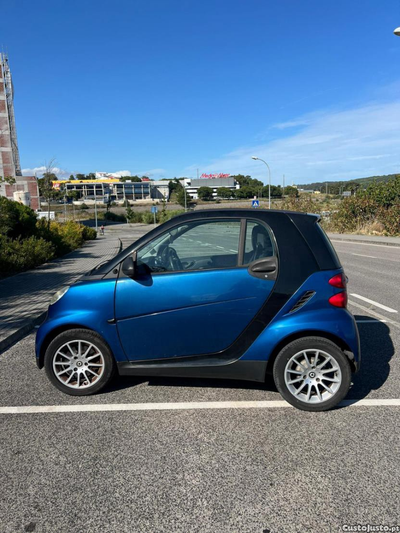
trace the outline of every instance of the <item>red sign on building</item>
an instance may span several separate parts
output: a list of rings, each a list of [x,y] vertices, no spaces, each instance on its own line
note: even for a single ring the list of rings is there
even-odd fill
[[[200,177],[200,179],[208,179],[225,178],[229,178],[230,176],[230,174],[219,173],[215,174],[207,174],[203,173]]]

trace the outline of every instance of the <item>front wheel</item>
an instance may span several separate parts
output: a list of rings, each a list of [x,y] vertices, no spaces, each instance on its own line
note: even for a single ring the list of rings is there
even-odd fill
[[[72,329],[61,333],[51,342],[46,351],[44,359],[44,364],[47,376],[56,388],[69,395],[82,396],[97,393],[111,380],[115,367],[114,358],[109,348],[100,336],[93,331],[82,329]]]
[[[319,337],[304,337],[296,340],[284,347],[278,355],[274,363],[273,374],[276,387],[285,400],[297,408],[308,411],[323,411],[331,409],[339,403],[347,394],[351,384],[351,368],[347,358],[337,345],[326,339]]]

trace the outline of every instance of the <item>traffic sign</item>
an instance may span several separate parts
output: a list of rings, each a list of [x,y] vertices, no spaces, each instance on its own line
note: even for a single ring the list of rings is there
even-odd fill
[[[156,206],[152,206],[151,208],[151,212],[154,214],[156,214],[158,211],[158,207]]]
[[[259,206],[259,201],[258,199],[254,199],[253,201],[252,199],[252,207],[254,208],[258,208]]]

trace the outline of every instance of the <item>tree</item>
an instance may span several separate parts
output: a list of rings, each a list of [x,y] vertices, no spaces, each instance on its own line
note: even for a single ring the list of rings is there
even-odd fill
[[[198,196],[201,200],[206,201],[212,200],[213,196],[213,192],[212,188],[205,186],[198,188]]]
[[[36,222],[37,218],[35,212],[29,207],[14,201],[8,199],[4,197],[0,197],[0,235],[3,235],[15,239],[19,237],[26,238],[35,234],[36,228]]]
[[[284,194],[290,197],[298,197],[299,195],[298,189],[295,187],[291,186],[287,186],[284,190]]]
[[[227,199],[232,198],[233,194],[233,191],[230,189],[226,187],[221,187],[217,189],[217,196],[221,198]]]
[[[45,171],[42,178],[38,180],[39,191],[41,196],[43,196],[47,203],[48,211],[48,227],[50,227],[50,200],[59,197],[59,192],[54,189],[52,182],[57,180],[57,177],[54,172],[55,168],[55,160],[51,159],[48,164],[45,164]]]
[[[355,181],[351,181],[347,183],[346,184],[344,190],[347,191],[351,191],[352,194],[355,194],[360,187],[360,183],[359,183]]]
[[[8,176],[2,177],[0,175],[0,183],[6,183],[10,185],[12,185],[16,183],[16,178],[12,176]]]
[[[239,183],[241,187],[246,186],[250,186],[259,189],[265,185],[259,180],[251,178],[251,176],[247,175],[246,176],[239,174],[240,175],[236,175],[230,176],[233,178]]]
[[[186,191],[181,185],[176,194],[176,199],[179,204],[184,207],[187,207],[191,200],[191,198]],[[186,197],[186,201],[185,199]]]
[[[126,217],[129,222],[133,221],[134,219],[134,212],[130,205],[128,205],[126,209]]]
[[[172,196],[170,195],[174,192],[178,192],[178,191],[182,186],[181,180],[185,178],[179,178],[181,179],[174,178],[173,180],[169,180],[168,187],[169,185],[169,195]]]
[[[67,193],[67,197],[72,199],[74,201],[78,200],[80,197],[80,192],[76,190],[72,190]]]
[[[257,189],[247,185],[246,185],[235,191],[235,197],[241,199],[247,199],[252,198],[257,195]]]
[[[280,185],[276,186],[275,185],[271,185],[271,197],[276,197],[274,198],[281,197],[282,197],[283,192],[281,187]],[[262,190],[262,196],[266,198],[268,198],[269,192],[269,188],[268,186],[264,186]]]

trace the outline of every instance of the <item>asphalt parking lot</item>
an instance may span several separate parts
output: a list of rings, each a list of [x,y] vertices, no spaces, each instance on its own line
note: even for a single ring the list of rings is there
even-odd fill
[[[351,404],[326,413],[307,413],[283,406],[271,379],[264,385],[241,382],[173,379],[117,378],[103,394],[84,398],[67,397],[51,386],[43,371],[37,370],[34,358],[34,334],[30,335],[0,356],[0,472],[1,482],[0,531],[90,532],[95,531],[269,532],[290,533],[346,531],[346,527],[369,524],[400,528],[400,385],[399,344],[400,340],[400,247],[341,242],[334,242],[349,279],[350,310],[357,316],[362,343],[363,365],[348,396]],[[42,408],[43,412],[28,412],[30,406]]]

